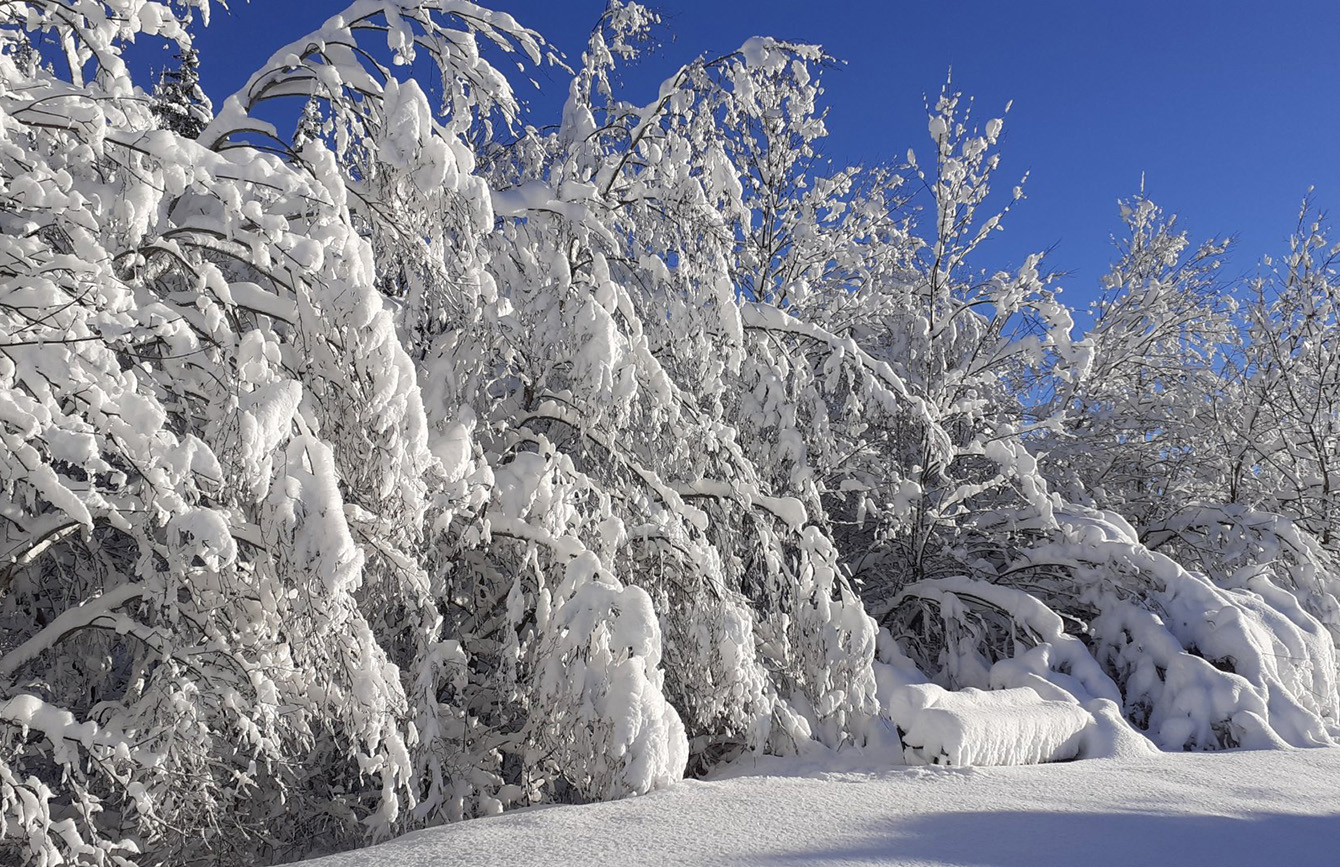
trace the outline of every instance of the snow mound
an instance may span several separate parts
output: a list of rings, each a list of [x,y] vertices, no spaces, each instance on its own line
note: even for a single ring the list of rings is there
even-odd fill
[[[894,690],[888,714],[900,729],[905,748],[904,756],[908,765],[938,764],[962,767],[1034,764],[1079,758],[1087,732],[1094,724],[1094,716],[1078,703],[1040,698],[1031,688],[1018,688],[988,691],[971,688],[952,692],[932,684],[911,684]]]

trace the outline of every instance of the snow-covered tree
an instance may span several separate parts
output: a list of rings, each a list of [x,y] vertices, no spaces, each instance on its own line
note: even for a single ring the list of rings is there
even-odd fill
[[[165,128],[187,138],[197,138],[213,117],[212,104],[200,85],[199,66],[199,52],[193,47],[187,47],[180,50],[176,58],[178,65],[161,73],[153,91],[151,106],[154,114]]]
[[[416,555],[429,511],[441,522],[470,497],[466,486],[442,487],[442,464],[428,451],[427,426],[413,367],[377,288],[374,253],[347,207],[350,192],[331,153],[313,142],[300,166],[235,138],[236,105],[197,143],[159,126],[119,55],[126,39],[164,37],[189,50],[188,20],[207,5],[129,2],[108,16],[100,5],[51,1],[12,5],[0,13],[5,40],[48,30],[66,47],[68,70],[28,80],[3,53],[3,122],[14,145],[4,154],[4,242],[12,254],[0,290],[4,457],[0,462],[0,547],[6,557],[0,607],[7,639],[0,662],[6,856],[45,863],[98,857],[179,863],[203,856],[245,863],[388,832],[418,798],[410,684],[395,663],[395,637],[430,642],[439,616]]]
[[[913,663],[943,687],[1031,688],[1044,697],[1117,702],[1128,721],[1166,749],[1325,744],[1338,735],[1334,631],[1337,576],[1332,557],[1288,520],[1226,503],[1228,470],[1222,419],[1234,412],[1234,389],[1224,381],[1233,302],[1215,278],[1222,244],[1205,244],[1195,253],[1149,201],[1141,197],[1122,210],[1131,234],[1097,304],[1095,328],[1081,341],[1070,342],[1065,312],[1039,317],[1058,326],[1053,343],[1040,356],[1019,336],[1001,343],[969,339],[970,353],[997,346],[1028,361],[1020,368],[994,366],[977,383],[977,395],[990,396],[993,409],[1015,399],[1046,401],[1042,411],[1021,405],[975,422],[986,455],[1006,444],[1017,462],[1020,501],[974,499],[974,509],[947,528],[946,538],[961,538],[953,559],[891,599],[885,619],[898,646],[886,658]],[[1009,442],[998,435],[1012,430],[1026,435]],[[943,425],[957,437],[965,428]]]
[[[1324,218],[1308,199],[1303,204],[1288,254],[1264,277],[1252,281],[1250,297],[1243,307],[1244,333],[1234,352],[1230,386],[1234,403],[1225,411],[1225,431],[1231,431],[1232,481],[1236,501],[1253,504],[1287,515],[1333,551],[1340,549],[1340,358],[1334,335],[1340,323],[1340,246],[1330,240]]]
[[[684,719],[695,767],[745,748],[795,749],[816,735],[835,745],[859,734],[872,712],[872,629],[838,567],[832,544],[788,490],[775,487],[772,467],[755,453],[738,411],[746,337],[729,267],[736,238],[721,229],[721,209],[740,209],[740,173],[718,145],[717,75],[765,89],[764,71],[748,66],[747,52],[693,62],[667,81],[650,107],[619,102],[608,85],[611,65],[630,51],[651,20],[640,6],[612,4],[575,75],[561,128],[548,138],[530,132],[506,150],[488,154],[496,212],[511,217],[493,237],[490,272],[501,295],[494,348],[477,348],[487,331],[450,336],[451,370],[470,370],[480,358],[501,358],[505,365],[454,379],[470,389],[486,451],[515,462],[514,453],[552,447],[569,458],[590,483],[603,534],[582,544],[609,557],[614,572],[650,593],[661,622],[667,661],[665,693]],[[519,587],[524,612],[545,586]],[[775,45],[779,57],[791,58],[806,50]]]
[[[992,118],[980,129],[973,126],[968,108],[947,85],[927,117],[935,152],[934,164],[923,168],[910,152],[908,169],[925,197],[925,227],[911,226],[915,240],[907,260],[836,304],[848,335],[903,393],[906,410],[881,418],[858,391],[856,408],[871,407],[848,447],[832,491],[855,493],[845,554],[867,586],[868,597],[880,610],[906,583],[951,572],[995,572],[1020,534],[1048,530],[1054,505],[1025,439],[1055,421],[1025,412],[1025,396],[1047,377],[1065,386],[1083,373],[1087,349],[1070,344],[1070,313],[1057,299],[1042,269],[1042,255],[1030,256],[1014,271],[985,269],[978,264],[991,236],[1023,193],[1017,185],[999,211],[982,217],[1000,157],[996,147],[1004,121]]]
[[[1220,497],[1225,465],[1217,415],[1225,403],[1220,384],[1225,347],[1231,335],[1233,300],[1219,272],[1228,243],[1205,242],[1197,246],[1144,194],[1120,205],[1127,235],[1117,242],[1119,257],[1103,280],[1103,293],[1092,307],[1094,323],[1085,336],[1093,357],[1079,388],[1064,389],[1056,398],[1075,402],[1066,424],[1044,444],[1046,471],[1069,498],[1119,512],[1142,533],[1186,505]]]

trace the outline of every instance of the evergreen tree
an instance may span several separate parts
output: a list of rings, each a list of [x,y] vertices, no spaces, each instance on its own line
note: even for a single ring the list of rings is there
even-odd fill
[[[151,109],[163,127],[187,138],[196,139],[213,118],[213,110],[211,102],[200,85],[199,68],[199,51],[193,47],[187,47],[179,50],[176,56],[177,67],[162,72],[152,94]]]

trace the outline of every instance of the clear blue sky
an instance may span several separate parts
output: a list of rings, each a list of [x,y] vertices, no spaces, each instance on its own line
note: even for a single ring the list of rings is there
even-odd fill
[[[937,94],[951,65],[956,87],[974,98],[983,121],[1014,100],[1006,127],[1002,185],[1031,170],[1026,195],[983,265],[1006,266],[1029,251],[1055,245],[1052,266],[1072,273],[1064,284],[1072,304],[1089,298],[1111,255],[1111,234],[1119,230],[1116,200],[1137,191],[1142,172],[1151,198],[1178,214],[1194,237],[1235,233],[1242,239],[1232,271],[1252,273],[1261,254],[1281,251],[1305,190],[1314,183],[1320,204],[1340,214],[1340,45],[1339,0],[1287,0],[1278,4],[1229,0],[1125,0],[1121,2],[968,0],[809,0],[660,0],[651,4],[665,17],[667,45],[628,75],[629,96],[650,100],[658,82],[695,54],[729,52],[753,34],[818,43],[846,64],[825,74],[831,134],[825,148],[836,162],[897,160],[909,147],[928,152],[922,95]],[[274,50],[347,4],[328,0],[234,0],[232,14],[219,11],[201,40],[206,85],[217,103]],[[513,14],[571,57],[579,57],[588,30],[605,6],[603,0],[498,0],[490,4]],[[539,113],[530,120],[540,126],[555,121],[566,83],[558,71],[540,81],[550,95],[538,97],[519,77],[515,83]]]

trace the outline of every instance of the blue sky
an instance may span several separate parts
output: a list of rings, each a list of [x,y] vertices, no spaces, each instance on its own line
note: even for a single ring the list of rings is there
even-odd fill
[[[956,88],[974,97],[982,121],[1014,100],[1006,125],[1001,187],[1030,170],[1026,201],[1017,208],[982,265],[1005,267],[1032,250],[1054,247],[1051,267],[1068,272],[1066,297],[1078,305],[1091,296],[1111,256],[1111,235],[1119,230],[1116,201],[1137,191],[1143,174],[1149,196],[1178,215],[1193,237],[1238,235],[1241,244],[1231,263],[1233,273],[1253,273],[1261,254],[1281,251],[1308,185],[1316,185],[1319,204],[1340,211],[1340,113],[1334,109],[1340,90],[1340,1],[1296,0],[1270,4],[1237,0],[1128,0],[1124,2],[940,0],[851,0],[822,3],[785,0],[660,0],[651,4],[665,17],[667,45],[628,74],[628,96],[650,100],[658,82],[695,54],[729,52],[753,34],[819,43],[845,64],[825,73],[831,136],[824,147],[836,163],[896,160],[911,147],[928,152],[922,94],[937,94],[951,65]],[[329,0],[234,0],[231,15],[220,10],[201,40],[206,86],[218,102],[274,50],[347,5]],[[491,5],[510,12],[571,57],[577,57],[605,0],[497,0]],[[553,123],[567,83],[558,71],[540,82],[550,94],[538,96],[518,78],[518,92],[532,97],[536,124]]]

